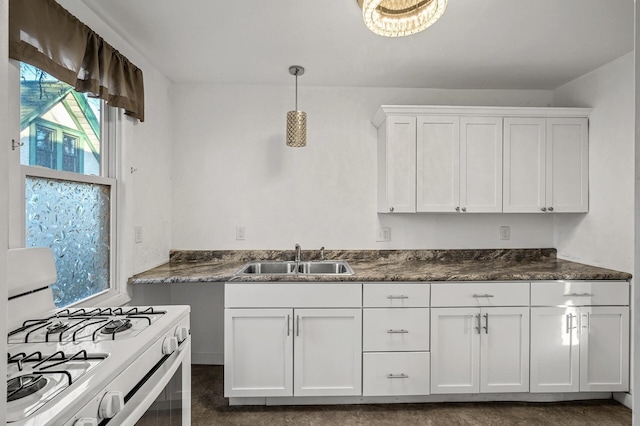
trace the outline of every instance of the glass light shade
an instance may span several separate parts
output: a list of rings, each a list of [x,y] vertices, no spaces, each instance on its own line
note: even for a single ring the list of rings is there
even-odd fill
[[[447,5],[447,0],[357,0],[363,11],[363,18],[366,25],[373,33],[383,36],[390,37],[398,37],[411,35],[421,31],[427,28],[437,21],[444,13]]]
[[[306,126],[307,122],[306,112],[300,111],[287,111],[287,118],[286,145],[292,147],[306,147]]]

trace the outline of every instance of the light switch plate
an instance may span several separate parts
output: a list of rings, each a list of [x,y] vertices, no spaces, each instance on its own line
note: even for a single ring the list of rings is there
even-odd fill
[[[500,226],[500,239],[503,240],[510,240],[510,227],[508,226]]]
[[[135,226],[135,243],[142,243],[142,226]]]
[[[236,229],[236,240],[245,240],[246,232],[246,231],[245,227],[239,226],[237,226]]]

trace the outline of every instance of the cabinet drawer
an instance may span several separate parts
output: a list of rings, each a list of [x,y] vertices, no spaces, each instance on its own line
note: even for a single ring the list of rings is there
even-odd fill
[[[416,351],[429,350],[429,331],[430,317],[428,308],[407,308],[403,309],[382,308],[378,309],[363,309],[363,351]]]
[[[246,308],[261,307],[266,308],[277,307],[288,308],[292,307],[299,308],[322,308],[345,307],[357,308],[362,306],[362,284],[348,283],[225,283],[225,308]]]
[[[552,282],[535,282],[531,284],[531,306],[563,306],[620,305],[624,306],[629,304],[629,284],[625,281],[600,281],[596,282],[580,281],[556,281]]]
[[[368,283],[363,285],[363,307],[379,307],[383,308],[402,307],[429,307],[429,299],[430,289],[429,284],[421,283],[382,283],[378,284],[372,283]]]
[[[489,306],[529,306],[529,283],[513,282],[503,282],[499,283],[461,283],[431,284],[431,306],[436,307],[448,307]]]
[[[400,352],[398,353],[364,353],[363,358],[363,396],[385,396],[408,395],[428,395],[430,379],[430,352]]]

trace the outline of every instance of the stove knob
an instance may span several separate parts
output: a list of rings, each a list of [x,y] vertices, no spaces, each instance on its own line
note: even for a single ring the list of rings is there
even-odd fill
[[[189,333],[188,327],[186,326],[178,326],[175,331],[175,336],[180,344],[182,342],[188,337]]]
[[[178,341],[176,337],[166,337],[163,342],[162,349],[162,353],[165,355],[169,355],[173,353],[174,351],[178,349]]]
[[[80,418],[72,425],[75,426],[98,426],[98,422],[97,419],[93,418]]]
[[[119,391],[107,391],[103,397],[99,405],[99,416],[104,419],[108,419],[112,418],[122,410],[124,406],[124,401],[123,392]]]

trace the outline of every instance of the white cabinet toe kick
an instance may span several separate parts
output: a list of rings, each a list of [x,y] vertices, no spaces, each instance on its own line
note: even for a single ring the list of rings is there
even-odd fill
[[[225,283],[225,395],[231,405],[285,405],[508,401],[545,402],[610,398],[614,392],[629,392],[629,283],[625,281],[535,281],[531,282],[488,282],[254,283]]]

